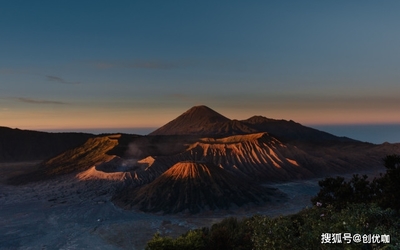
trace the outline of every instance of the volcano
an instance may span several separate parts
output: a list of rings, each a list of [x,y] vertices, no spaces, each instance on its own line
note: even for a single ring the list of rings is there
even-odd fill
[[[247,134],[256,132],[256,130],[247,126],[244,124],[236,120],[231,120],[206,106],[202,105],[200,106],[195,106],[185,112],[173,120],[148,135],[152,136],[157,135],[190,135],[213,136],[222,136],[236,134]]]
[[[137,207],[141,210],[147,212],[155,212],[174,213],[187,211],[191,213],[197,213],[205,209],[213,210],[218,209],[227,209],[234,205],[241,206],[247,203],[258,203],[270,200],[273,197],[283,197],[277,190],[260,186],[237,177],[231,174],[220,167],[210,163],[189,161],[177,163],[152,182],[144,187],[133,190],[129,190],[114,197],[114,202],[122,204],[125,207]]]
[[[79,135],[77,142],[78,146],[63,152],[41,163],[36,171],[11,178],[9,183],[22,184],[33,181],[45,180],[63,175],[73,176],[83,181],[90,181],[102,178],[104,186],[108,180],[119,182],[112,199],[118,205],[124,208],[137,208],[146,212],[157,212],[170,213],[185,212],[196,213],[205,210],[225,209],[246,204],[255,204],[274,199],[280,195],[277,191],[260,186],[264,182],[286,181],[322,177],[338,174],[352,173],[382,167],[382,159],[387,155],[400,153],[400,144],[389,144],[375,145],[337,136],[304,126],[293,121],[276,120],[260,116],[254,116],[246,120],[232,120],[205,106],[195,106],[147,136],[125,135]],[[3,143],[0,147],[0,155],[7,159],[12,144]],[[87,136],[87,140],[84,144],[80,140]],[[13,131],[23,137],[22,131]]]
[[[194,106],[173,120],[148,135],[152,136],[161,135],[192,135],[214,137],[219,137],[235,135],[240,135],[263,132],[267,132],[283,142],[318,143],[357,142],[347,137],[338,137],[328,133],[304,126],[291,120],[279,120],[268,118],[261,116],[253,116],[245,120],[232,120],[220,114],[207,106]]]

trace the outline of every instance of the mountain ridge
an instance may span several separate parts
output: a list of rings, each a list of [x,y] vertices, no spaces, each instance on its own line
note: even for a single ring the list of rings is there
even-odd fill
[[[163,126],[149,134],[150,136],[159,135],[202,135],[200,136],[209,135],[217,135],[221,136],[233,134],[243,134],[257,132],[236,120],[232,120],[224,116],[212,109],[204,105],[199,105],[191,108],[180,115]]]
[[[253,116],[245,120],[241,120],[241,122],[250,127],[260,132],[267,132],[284,142],[294,141],[301,142],[320,142],[324,141],[343,142],[359,142],[353,139],[345,137],[339,137],[323,131],[308,127],[296,122],[291,120],[289,121],[281,119],[281,120],[272,119],[257,115],[258,116]]]
[[[283,142],[320,143],[351,142],[359,142],[355,140],[345,137],[339,137],[319,130],[304,126],[299,123],[292,121],[271,119],[259,115],[255,115],[247,119],[243,120],[230,119],[204,105],[200,105],[191,108],[158,129],[149,134],[150,136],[157,135],[187,135],[210,136],[225,136],[265,132],[269,133]]]
[[[69,149],[74,148],[84,143],[87,139],[95,137],[95,135],[86,133],[52,133],[29,130],[16,129],[0,126],[0,162],[30,161],[39,160],[44,160],[61,153]]]

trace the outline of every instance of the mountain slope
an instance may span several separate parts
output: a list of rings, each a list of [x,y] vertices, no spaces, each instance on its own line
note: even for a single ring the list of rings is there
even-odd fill
[[[111,159],[111,155],[106,153],[118,145],[118,139],[122,135],[115,135],[113,136],[101,136],[89,139],[81,146],[68,150],[57,156],[41,163],[36,171],[14,177],[8,180],[8,184],[23,184],[34,181],[38,181],[48,179],[48,178],[71,173],[79,171],[83,171],[98,163]]]
[[[255,184],[251,184],[227,172],[219,167],[209,163],[186,161],[177,163],[151,183],[139,188],[133,190],[127,189],[121,192],[114,197],[114,202],[124,207],[132,207],[136,206],[141,210],[147,212],[154,212],[175,213],[185,211],[192,213],[197,213],[205,209],[228,209],[232,204],[239,206],[250,202],[255,203],[270,200],[272,196],[276,196],[280,194],[275,190],[259,186]]]
[[[311,143],[326,143],[349,142],[356,142],[358,141],[349,138],[343,137],[338,137],[331,134],[308,127],[302,125],[293,121],[279,120],[272,119],[261,116],[254,116],[246,120],[240,121],[245,125],[259,132],[267,132],[273,136],[277,138],[283,142],[287,142],[291,141]]]
[[[223,135],[254,133],[255,129],[250,128],[238,121],[229,119],[206,106],[195,106],[185,112],[173,120],[148,135],[199,135],[203,136],[216,135],[220,136]]]
[[[177,154],[151,157],[152,161],[146,163],[146,166],[136,172],[137,180],[137,186],[150,182],[162,174],[175,164],[179,162],[190,161],[198,161],[205,162],[220,166],[229,173],[239,177],[254,181],[286,181],[296,179],[303,179],[319,177],[335,174],[341,174],[381,166],[381,159],[387,154],[392,154],[396,152],[396,147],[388,145],[384,147],[377,145],[360,143],[331,145],[327,146],[310,146],[294,145],[290,143],[283,143],[266,133],[254,133],[256,134],[238,135],[221,138],[200,138],[196,142],[189,144],[185,150]]]
[[[118,145],[118,140],[122,135],[114,135],[112,136],[103,136],[89,139],[86,143],[81,146],[67,151],[43,163],[44,168],[47,175],[56,175],[72,173],[72,172],[85,170],[97,163],[102,162],[108,160],[110,157],[110,155],[106,153]]]
[[[67,150],[81,145],[90,138],[95,136],[91,134],[79,133],[50,133],[26,130],[14,129],[4,127],[0,127],[0,162],[26,161],[37,160],[44,160],[61,153]]]
[[[195,106],[185,112],[173,120],[148,135],[152,136],[157,135],[192,135],[216,137],[264,132],[266,132],[283,142],[317,143],[321,144],[338,143],[338,142],[347,143],[358,142],[345,137],[338,137],[331,134],[308,127],[302,125],[293,121],[279,120],[272,119],[261,116],[254,116],[248,119],[239,121],[237,120],[231,120],[211,109],[205,106]]]

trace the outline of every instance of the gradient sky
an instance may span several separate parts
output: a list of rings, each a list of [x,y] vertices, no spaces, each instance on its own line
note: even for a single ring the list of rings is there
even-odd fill
[[[262,115],[270,118],[294,120],[303,124],[357,124],[400,123],[399,109],[400,105],[400,1],[171,1],[94,1],[84,0],[46,1],[15,0],[0,2],[0,126],[35,130],[159,127],[195,105],[204,104],[230,118],[245,119],[253,115]]]

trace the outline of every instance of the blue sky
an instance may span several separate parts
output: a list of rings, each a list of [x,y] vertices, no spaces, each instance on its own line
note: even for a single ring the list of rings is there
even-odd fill
[[[0,125],[28,129],[52,130],[159,127],[194,105],[205,104],[230,118],[245,119],[255,114],[278,119],[291,119],[304,124],[361,124],[400,123],[398,112],[400,105],[400,60],[399,1],[163,1],[21,1],[0,1]]]

